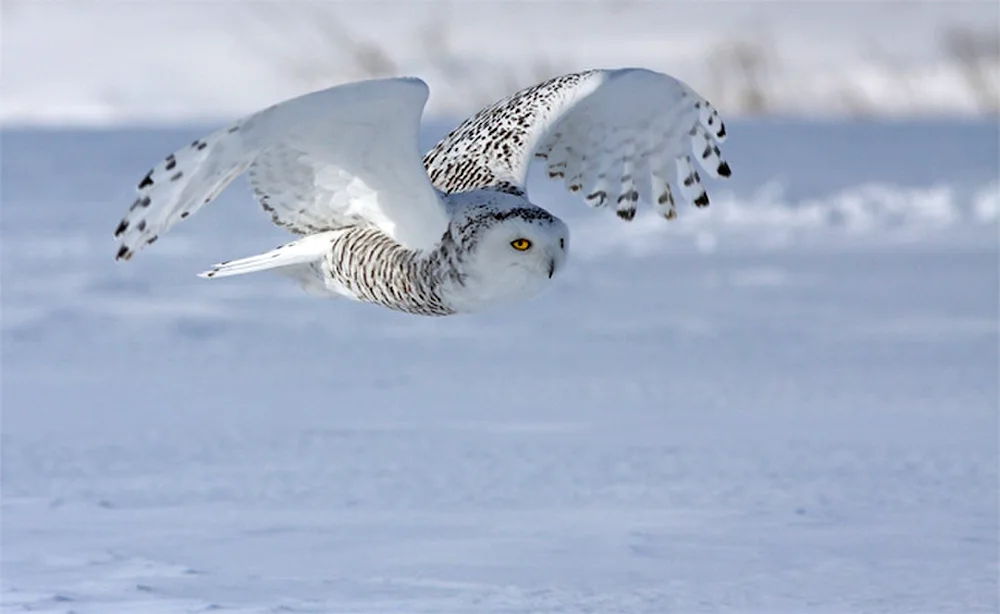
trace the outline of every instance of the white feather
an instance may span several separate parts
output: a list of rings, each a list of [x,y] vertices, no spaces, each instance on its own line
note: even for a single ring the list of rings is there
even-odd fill
[[[208,203],[249,167],[252,186],[276,224],[300,234],[310,234],[364,221],[376,225],[400,243],[412,248],[428,248],[438,242],[448,225],[446,210],[421,165],[417,139],[422,111],[428,96],[427,84],[417,78],[403,78],[366,81],[333,87],[272,106],[173,153],[140,182],[138,198],[115,232],[122,242],[118,258],[126,258]]]
[[[329,253],[333,241],[338,233],[334,231],[328,231],[305,237],[299,240],[283,245],[264,253],[248,257],[215,264],[210,270],[197,274],[203,278],[217,278],[309,264],[320,261]]]

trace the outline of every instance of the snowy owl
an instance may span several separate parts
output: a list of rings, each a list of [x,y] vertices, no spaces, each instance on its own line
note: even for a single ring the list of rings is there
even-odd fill
[[[589,70],[556,77],[510,95],[467,119],[420,159],[417,133],[429,90],[425,82],[416,78],[377,79],[335,86],[274,105],[177,150],[151,170],[138,184],[138,197],[113,234],[121,241],[116,259],[127,260],[176,224],[212,201],[244,170],[261,206],[276,224],[302,237],[263,254],[217,264],[201,277],[214,278],[270,270],[292,277],[312,294],[350,298],[413,314],[437,316],[471,312],[536,295],[566,263],[570,232],[560,219],[528,200],[526,180],[532,158],[544,159],[550,179],[558,179],[591,206],[613,208],[619,218],[632,221],[641,200],[669,219],[676,217],[674,190],[699,208],[710,204],[692,157],[713,177],[728,177],[731,171],[718,150],[727,133],[716,110],[687,85],[673,77],[643,69]]]

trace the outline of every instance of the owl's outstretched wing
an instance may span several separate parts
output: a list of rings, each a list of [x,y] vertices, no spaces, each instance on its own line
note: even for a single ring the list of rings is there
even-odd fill
[[[420,79],[399,78],[367,81],[333,87],[278,104],[243,119],[169,155],[139,182],[137,199],[114,232],[121,242],[116,258],[124,260],[214,199],[238,176],[249,168],[249,180],[262,205],[276,224],[298,234],[311,234],[362,222],[373,223],[401,243],[412,248],[427,248],[440,240],[449,223],[444,206],[421,165],[417,139],[422,112],[428,96],[428,86]]]
[[[475,114],[447,135],[423,159],[433,185],[444,192],[459,192],[488,187],[523,192],[532,157],[546,160],[548,177],[563,180],[570,191],[581,194],[591,206],[614,205],[617,215],[626,221],[634,218],[638,201],[650,202],[668,219],[676,216],[672,186],[698,207],[710,204],[691,158],[695,158],[711,177],[729,177],[730,169],[717,146],[725,140],[726,130],[715,108],[685,84],[673,77],[643,69],[592,70],[557,77],[516,93]]]

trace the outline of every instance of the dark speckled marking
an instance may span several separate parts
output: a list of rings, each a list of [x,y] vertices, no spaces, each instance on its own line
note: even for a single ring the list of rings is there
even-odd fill
[[[179,171],[170,177],[170,181],[176,181],[182,178],[183,176],[183,171]]]
[[[618,197],[617,202],[618,204],[628,201],[633,203],[638,201],[639,195],[637,191],[633,189],[633,190],[622,194]]]
[[[149,186],[153,185],[154,182],[152,178],[153,170],[150,170],[144,178],[140,181],[138,185],[138,189],[143,189]]]
[[[597,201],[593,206],[598,207],[603,206],[607,198],[607,193],[603,190],[599,190],[585,196],[588,202]]]
[[[139,208],[147,208],[151,205],[151,200],[149,196],[141,196],[136,199],[130,207],[130,211],[133,211]]]
[[[494,187],[501,183],[517,189],[517,193],[523,193],[522,186],[510,186],[509,180],[516,165],[527,163],[524,159],[530,152],[524,151],[529,145],[530,133],[551,107],[551,99],[560,92],[576,85],[594,75],[595,70],[556,77],[513,94],[481,110],[458,126],[425,155],[424,164],[433,185],[445,194]],[[565,172],[553,168],[553,177],[563,177]],[[545,158],[546,154],[542,153],[536,157]]]

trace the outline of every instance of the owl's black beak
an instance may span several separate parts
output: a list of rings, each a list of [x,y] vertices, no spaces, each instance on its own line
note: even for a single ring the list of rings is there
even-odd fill
[[[548,271],[548,277],[551,279],[553,276],[555,271],[556,265],[555,259],[550,259],[550,261]]]

